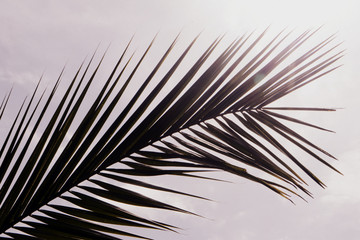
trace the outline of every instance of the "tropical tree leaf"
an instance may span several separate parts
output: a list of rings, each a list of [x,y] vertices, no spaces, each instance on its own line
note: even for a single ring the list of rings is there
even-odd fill
[[[275,107],[270,104],[332,71],[339,67],[333,65],[343,56],[341,51],[336,52],[338,45],[329,48],[335,38],[331,36],[308,50],[301,50],[302,45],[318,31],[306,31],[289,42],[290,34],[281,32],[261,48],[260,44],[267,30],[253,39],[253,34],[243,36],[233,41],[216,56],[215,49],[219,48],[224,36],[215,39],[186,72],[178,72],[179,68],[198,39],[199,35],[187,46],[163,76],[159,78],[159,69],[163,69],[179,37],[172,42],[146,78],[140,80],[136,77],[156,41],[155,37],[138,61],[134,54],[128,53],[131,39],[110,73],[98,90],[94,87],[104,55],[93,68],[94,54],[87,65],[81,64],[71,82],[66,87],[62,82],[62,71],[49,95],[44,92],[38,96],[39,82],[29,100],[25,99],[3,141],[0,153],[0,219],[1,239],[121,239],[125,237],[149,239],[122,227],[144,228],[177,231],[175,226],[145,218],[120,206],[127,205],[173,211],[197,215],[148,195],[144,189],[208,200],[204,197],[152,183],[149,179],[164,175],[196,178],[212,181],[211,172],[220,170],[259,183],[291,201],[292,194],[301,198],[311,194],[304,186],[308,177],[324,188],[324,183],[285,144],[292,144],[324,165],[340,173],[328,162],[333,156],[285,124],[290,123],[325,131],[329,130],[279,112],[290,110],[315,111],[335,111],[330,109],[312,107]],[[0,108],[1,119],[10,97],[14,95],[11,90],[3,99]],[[300,56],[288,64],[283,64],[289,56],[294,55],[298,50]],[[57,94],[60,87],[65,90],[63,94]],[[134,83],[141,83],[134,92]],[[98,93],[90,100],[94,90]],[[178,75],[180,80],[174,81]]]

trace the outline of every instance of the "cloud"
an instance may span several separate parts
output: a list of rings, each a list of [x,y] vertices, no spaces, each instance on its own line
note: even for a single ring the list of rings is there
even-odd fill
[[[356,187],[356,182],[357,184],[359,179],[360,159],[360,149],[356,148],[343,153],[339,156],[340,162],[339,167],[344,175],[345,176],[341,176],[332,174],[330,178],[327,182],[328,187],[326,191],[326,195],[321,198],[321,201],[327,204],[332,204],[339,207],[350,204],[360,204],[360,188]]]
[[[184,189],[192,193],[204,191],[204,195],[218,201],[214,203],[182,200],[176,197],[169,197],[168,201],[177,203],[185,208],[204,215],[210,219],[204,219],[191,216],[163,215],[161,219],[170,218],[173,224],[188,229],[181,235],[162,233],[156,233],[155,239],[196,239],[227,240],[250,239],[254,240],[271,239],[289,239],[293,240],[320,239],[336,240],[341,239],[354,240],[359,238],[359,217],[360,191],[358,187],[360,170],[359,129],[358,124],[359,120],[358,91],[359,87],[358,58],[360,53],[359,40],[359,1],[313,1],[309,0],[296,3],[289,1],[203,1],[199,0],[175,1],[48,1],[43,0],[27,1],[3,0],[0,12],[0,27],[2,34],[0,41],[0,84],[8,86],[15,82],[26,90],[32,89],[44,70],[46,79],[56,78],[65,62],[69,61],[67,73],[72,71],[71,65],[78,66],[84,58],[94,50],[99,43],[106,46],[109,42],[113,43],[109,56],[116,56],[135,32],[134,49],[139,54],[156,32],[160,31],[158,47],[162,47],[165,41],[167,45],[179,31],[183,29],[179,44],[192,37],[205,28],[202,39],[210,41],[219,34],[228,32],[229,38],[255,29],[261,30],[271,24],[270,34],[287,26],[291,29],[296,28],[300,31],[326,24],[319,34],[323,38],[339,30],[338,37],[340,41],[345,40],[344,47],[348,50],[344,60],[345,65],[342,69],[326,77],[299,94],[291,100],[301,105],[308,104],[347,108],[336,113],[326,113],[319,117],[306,116],[312,122],[336,130],[339,134],[323,136],[313,131],[307,132],[338,157],[339,161],[336,165],[344,176],[319,170],[326,180],[328,188],[324,190],[312,187],[311,191],[315,193],[315,198],[308,203],[298,202],[295,207],[262,187],[249,182],[232,178],[236,184],[212,183],[207,185],[187,184]]]

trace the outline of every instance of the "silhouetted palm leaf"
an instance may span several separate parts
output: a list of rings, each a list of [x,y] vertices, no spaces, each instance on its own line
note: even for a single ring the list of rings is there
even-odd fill
[[[334,38],[328,38],[304,53],[283,68],[281,63],[315,33],[307,31],[279,50],[280,46],[288,36],[281,33],[262,49],[256,50],[265,32],[252,41],[250,35],[242,37],[232,43],[212,61],[208,59],[223,38],[216,39],[195,62],[169,90],[165,88],[195,42],[197,38],[187,47],[160,80],[156,74],[174,47],[177,39],[170,46],[149,75],[137,89],[133,89],[134,76],[153,43],[153,41],[127,77],[122,74],[128,70],[132,56],[126,60],[128,45],[98,94],[88,108],[87,96],[101,64],[102,59],[91,74],[89,73],[93,57],[85,68],[81,66],[54,109],[50,108],[60,84],[62,73],[47,98],[43,92],[37,101],[38,85],[29,101],[25,100],[4,139],[0,154],[1,159],[0,172],[0,228],[4,239],[12,238],[17,239],[117,239],[122,236],[144,238],[113,225],[169,230],[174,231],[176,227],[141,217],[119,207],[115,202],[187,213],[190,212],[154,199],[125,187],[124,184],[200,198],[191,194],[149,183],[144,177],[166,175],[212,179],[208,172],[222,170],[259,183],[288,199],[292,195],[311,194],[302,186],[305,182],[298,169],[291,167],[296,165],[320,186],[325,186],[283,143],[287,141],[297,146],[322,163],[336,171],[324,158],[332,156],[287,126],[284,121],[326,130],[312,124],[284,115],[279,111],[294,110],[331,111],[335,109],[280,107],[268,107],[271,103],[333,70],[338,67],[329,67],[341,57],[341,53],[331,54],[335,47],[324,50]],[[247,167],[265,172],[270,180],[251,174]],[[0,108],[2,117],[11,93],[4,96]],[[131,99],[125,96],[125,92],[133,92]]]

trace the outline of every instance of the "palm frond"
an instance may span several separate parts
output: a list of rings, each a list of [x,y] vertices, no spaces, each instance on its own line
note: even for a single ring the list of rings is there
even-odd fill
[[[143,82],[135,79],[140,67],[151,51],[155,38],[132,69],[134,54],[128,53],[131,40],[127,45],[109,76],[91,103],[88,99],[104,57],[104,55],[92,71],[93,55],[86,67],[82,63],[69,85],[65,87],[61,82],[63,71],[48,96],[44,92],[38,97],[39,81],[30,100],[25,100],[2,143],[0,171],[0,227],[3,239],[118,239],[125,237],[150,239],[121,228],[134,227],[176,231],[175,226],[145,218],[120,207],[119,203],[142,207],[147,207],[197,215],[196,214],[137,192],[125,186],[138,187],[208,200],[203,197],[150,183],[147,178],[155,176],[172,175],[213,180],[210,172],[221,170],[258,183],[290,200],[291,196],[312,195],[304,186],[308,177],[321,186],[326,186],[285,144],[292,144],[326,166],[338,172],[326,159],[334,157],[285,124],[290,123],[325,131],[329,130],[278,112],[282,110],[323,111],[335,111],[331,109],[311,107],[274,107],[270,104],[330,72],[338,67],[333,65],[341,58],[342,51],[335,52],[338,45],[328,48],[334,39],[333,35],[306,51],[300,49],[317,31],[307,31],[285,44],[290,35],[281,32],[262,48],[258,46],[267,31],[252,40],[252,34],[243,36],[231,43],[217,56],[213,54],[223,40],[223,36],[213,41],[188,70],[182,74],[177,71],[200,36],[194,38],[160,79],[158,72],[171,54],[178,39],[178,35]],[[297,51],[302,52],[299,57],[283,67],[283,62]],[[0,108],[2,117],[11,92],[4,97]],[[57,101],[57,92],[60,87],[66,89]],[[142,82],[134,92],[133,83]],[[166,86],[174,83],[169,91]],[[49,107],[56,102],[56,109]],[[131,98],[127,96],[129,92],[134,94]],[[176,83],[176,76],[182,76]]]

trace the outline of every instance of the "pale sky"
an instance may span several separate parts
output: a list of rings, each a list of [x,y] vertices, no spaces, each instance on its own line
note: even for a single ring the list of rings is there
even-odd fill
[[[314,29],[323,25],[317,36],[322,39],[336,32],[336,42],[344,42],[341,48],[346,49],[346,55],[341,61],[342,67],[297,94],[291,101],[299,106],[312,104],[318,107],[334,107],[345,108],[334,113],[324,113],[314,119],[310,114],[308,120],[338,132],[334,134],[308,131],[310,138],[336,156],[340,160],[333,165],[344,173],[344,177],[321,166],[316,171],[328,186],[325,190],[313,185],[309,187],[315,198],[307,203],[297,198],[295,206],[264,188],[248,181],[234,177],[227,177],[233,184],[207,182],[194,184],[190,180],[174,181],[176,185],[191,192],[213,199],[213,203],[184,198],[168,197],[169,201],[204,216],[205,218],[180,215],[175,213],[156,216],[161,220],[166,220],[185,230],[180,230],[180,234],[154,231],[148,235],[158,240],[172,239],[177,240],[193,239],[220,240],[245,240],[282,239],[296,240],[319,239],[336,240],[340,239],[353,240],[360,239],[360,191],[358,185],[360,181],[360,157],[359,96],[360,16],[358,12],[360,8],[360,2],[355,0],[319,0],[287,1],[283,0],[223,1],[191,0],[174,1],[66,0],[59,1],[49,0],[0,0],[0,97],[14,84],[14,94],[22,95],[31,92],[39,78],[44,72],[44,83],[51,85],[65,64],[67,65],[66,76],[70,77],[86,56],[90,56],[100,43],[100,53],[111,43],[108,59],[117,58],[125,45],[135,33],[133,47],[141,53],[157,32],[159,32],[155,49],[164,50],[181,30],[179,45],[187,43],[203,30],[200,42],[209,43],[220,34],[227,33],[228,40],[254,30],[258,32],[270,26],[268,35],[272,37],[282,29],[294,30],[294,35],[308,29]],[[114,61],[108,60],[104,70],[112,67]]]

